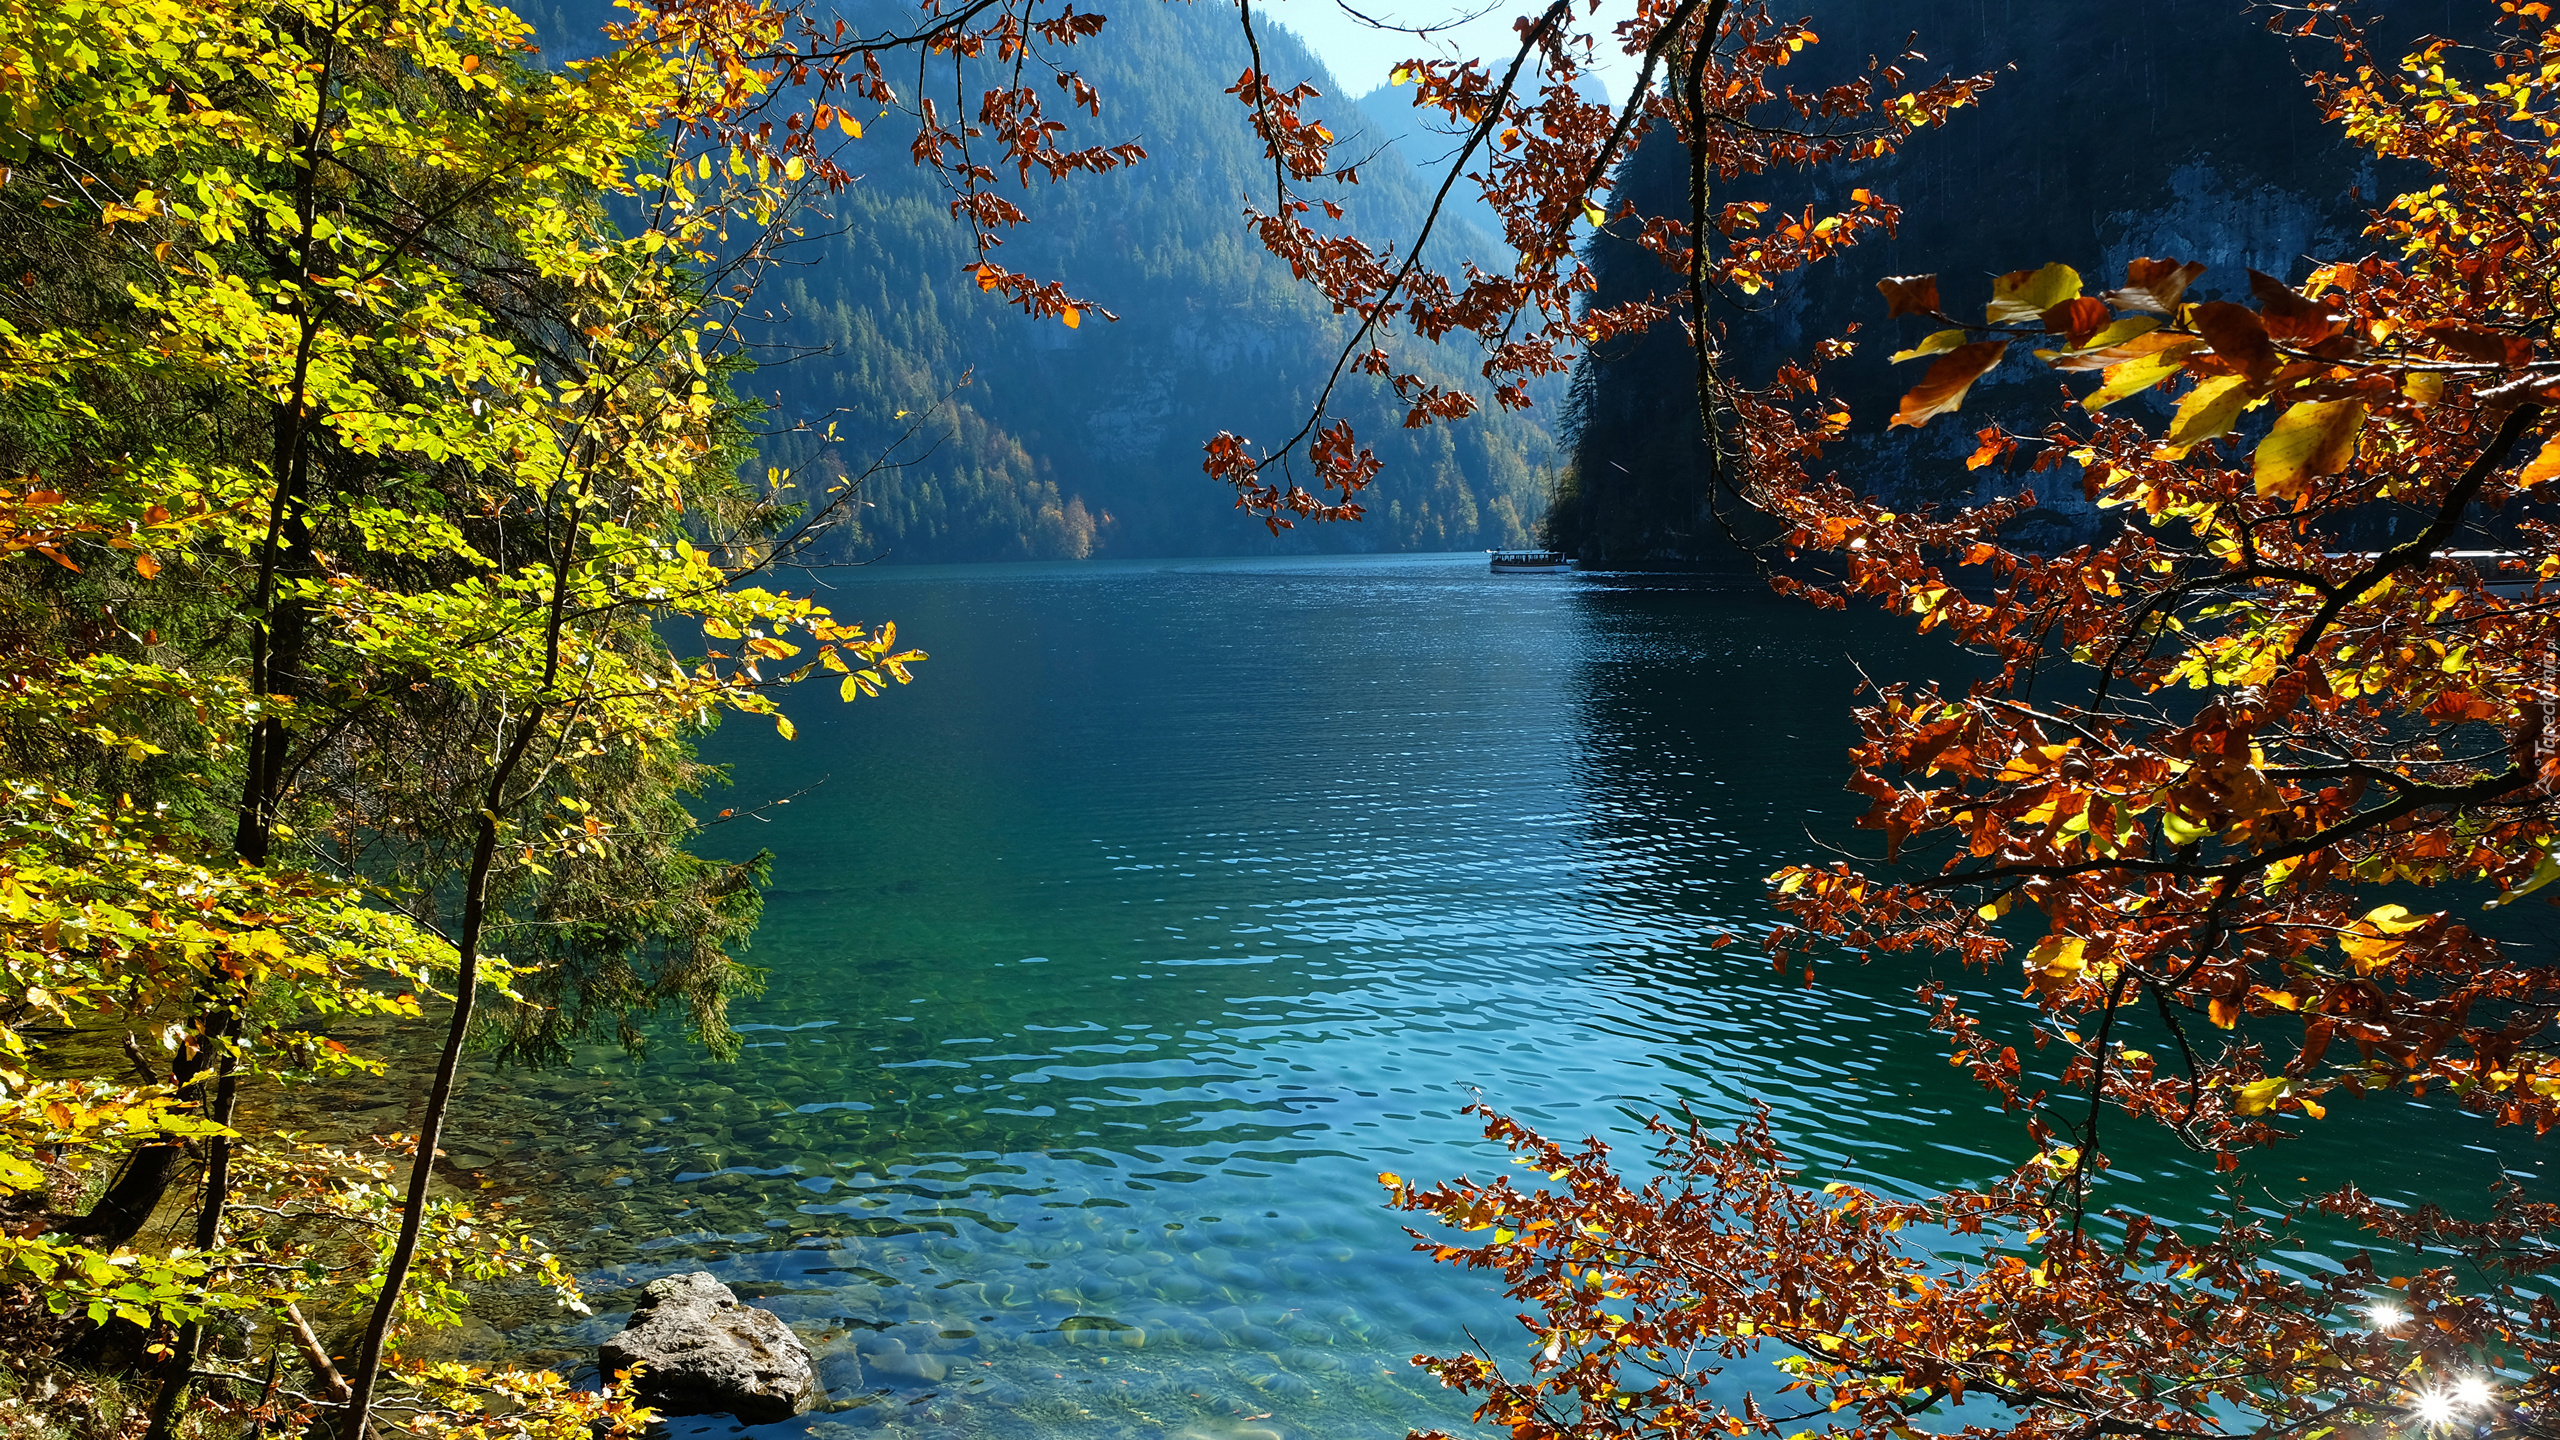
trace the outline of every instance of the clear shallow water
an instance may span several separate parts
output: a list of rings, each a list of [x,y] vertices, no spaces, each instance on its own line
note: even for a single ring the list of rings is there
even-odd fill
[[[1486,572],[1481,556],[871,570],[836,581],[840,614],[891,619],[935,658],[887,701],[842,708],[814,692],[795,705],[796,744],[734,726],[719,741],[741,807],[825,782],[763,823],[715,831],[735,851],[775,850],[775,885],[755,952],[771,987],[737,1009],[751,1045],[737,1066],[707,1065],[672,1038],[641,1064],[595,1052],[571,1073],[479,1076],[460,1133],[493,1135],[481,1175],[541,1197],[600,1305],[584,1326],[533,1318],[481,1343],[554,1353],[618,1330],[635,1287],[662,1273],[704,1267],[792,1321],[818,1351],[833,1405],[770,1434],[1359,1440],[1464,1420],[1465,1407],[1408,1368],[1415,1351],[1516,1346],[1511,1310],[1479,1278],[1413,1256],[1373,1177],[1486,1174],[1501,1163],[1459,1109],[1478,1095],[1567,1137],[1616,1133],[1681,1100],[1722,1121],[1765,1099],[1814,1180],[1843,1177],[1911,1194],[2008,1168],[2026,1143],[1942,1057],[1908,996],[1922,969],[1831,967],[1814,990],[1774,975],[1751,944],[1711,950],[1717,932],[1762,928],[1761,876],[1845,829],[1850,654],[1876,675],[1954,675],[1962,660],[1888,625],[1746,596]],[[2394,1147],[2408,1196],[2473,1196],[2502,1162],[2533,1175],[2529,1146],[2446,1108],[2341,1118],[2261,1165],[2267,1184],[2330,1180],[2379,1137]],[[2193,1214],[2213,1203],[2200,1168],[2160,1144],[2126,1151],[2116,1183],[2141,1204]],[[2025,1012],[1974,976],[1986,1006],[2016,1023]],[[726,1434],[725,1420],[678,1422],[678,1434]]]

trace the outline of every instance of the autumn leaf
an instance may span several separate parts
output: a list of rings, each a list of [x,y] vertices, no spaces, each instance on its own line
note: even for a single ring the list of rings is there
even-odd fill
[[[1934,332],[1909,349],[1896,352],[1890,357],[1891,363],[1900,363],[1908,360],[1951,351],[1965,343],[1967,332],[1959,327]]]
[[[2201,350],[2205,342],[2191,337],[2169,337],[2153,351],[2106,367],[2102,386],[2081,401],[2083,408],[2093,412],[2153,387],[2184,371],[2188,357]],[[2152,340],[2153,336],[2143,336],[2137,344]]]
[[[2265,380],[2283,363],[2259,315],[2242,305],[2218,301],[2194,306],[2189,313],[2190,325],[2207,340],[2216,358],[2231,369],[2253,380]]]
[[[2040,318],[2047,311],[2080,295],[2081,278],[2076,270],[2057,262],[2033,271],[2018,271],[1999,277],[1993,285],[1993,297],[1985,309],[1988,323],[1999,324]]]
[[[1933,363],[1921,383],[1906,394],[1888,427],[1925,425],[1930,418],[1958,409],[1971,385],[1998,364],[2008,345],[2004,340],[1989,340],[1960,346]]]
[[[2072,372],[2104,369],[2119,362],[2152,354],[2191,337],[2155,333],[2164,322],[2149,316],[2123,317],[2087,338],[2080,348],[2059,350],[2035,350],[2034,355],[2059,370]]]
[[[2475,363],[2519,368],[2531,362],[2532,344],[2524,337],[2505,335],[2466,322],[2446,320],[2425,325],[2421,333],[2457,358]]]
[[[2026,956],[2023,963],[2030,990],[2043,990],[2067,983],[2079,976],[2086,966],[2087,941],[2083,938],[2050,934]]]
[[[2291,1082],[2285,1077],[2279,1076],[2234,1086],[2233,1110],[2236,1114],[2247,1116],[2265,1113],[2289,1090]]]
[[[2128,262],[2125,287],[2104,293],[2103,299],[2118,308],[2151,311],[2166,314],[2175,312],[2187,287],[2208,268],[2201,263],[2141,258]]]
[[[2358,975],[2369,975],[2390,965],[2406,943],[2405,936],[2434,922],[2437,915],[2413,915],[2400,904],[2386,904],[2373,909],[2341,933],[2338,940],[2339,949],[2350,958]]]
[[[2160,454],[2163,458],[2181,459],[2194,447],[2225,434],[2253,399],[2250,382],[2242,375],[2206,377],[2181,401]]]
[[[2080,296],[2059,303],[2043,311],[2039,319],[2049,333],[2063,335],[2071,348],[2079,348],[2108,326],[2113,318],[2112,311],[2101,301],[2092,297]]]
[[[2560,473],[2560,434],[2556,434],[2545,443],[2519,476],[2518,485],[2528,488],[2539,485]]]
[[[1941,308],[1935,275],[1888,277],[1877,282],[1877,288],[1888,302],[1888,318],[1912,314],[1931,315],[1938,313]]]
[[[2366,409],[2361,400],[2343,400],[2299,402],[2288,409],[2254,451],[2253,473],[2258,494],[2296,496],[2309,478],[2340,471],[2351,461]]]
[[[2262,323],[2268,334],[2276,341],[2308,348],[2317,345],[2344,331],[2345,319],[2326,305],[2308,298],[2254,268],[2249,272],[2252,295],[2260,302]]]
[[[2182,336],[2152,336],[2162,323],[2149,315],[2127,315],[2064,351],[2035,351],[2035,358],[2058,369],[2105,369],[2116,362],[2156,353]]]

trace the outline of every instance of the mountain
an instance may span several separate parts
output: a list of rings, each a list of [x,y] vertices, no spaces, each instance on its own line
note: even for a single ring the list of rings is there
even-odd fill
[[[1386,463],[1362,525],[1305,526],[1277,540],[1232,508],[1232,494],[1200,471],[1201,444],[1223,428],[1268,444],[1298,428],[1349,328],[1246,232],[1240,215],[1250,196],[1269,206],[1270,171],[1228,86],[1249,61],[1231,11],[1160,3],[1113,9],[1106,29],[1069,57],[1105,97],[1100,117],[1074,116],[1073,144],[1136,138],[1150,158],[1125,170],[1012,193],[1033,218],[1007,238],[1000,260],[1095,299],[1120,319],[1036,322],[978,290],[961,269],[972,258],[933,178],[912,168],[894,122],[876,124],[862,181],[830,200],[813,244],[761,292],[779,317],[766,340],[812,354],[758,371],[748,383],[783,419],[835,417],[837,438],[779,436],[766,456],[808,478],[859,471],[923,414],[926,430],[896,453],[902,467],[873,479],[848,554],[904,561],[1494,547],[1528,542],[1545,507],[1554,446],[1537,410],[1411,431],[1382,382],[1346,375],[1334,401]],[[1399,146],[1385,146],[1350,185],[1314,187],[1348,208],[1346,225],[1371,238],[1411,236],[1431,198]],[[1292,35],[1266,28],[1262,48],[1275,76],[1306,76],[1329,94],[1308,108],[1353,141],[1341,154],[1356,159],[1366,110],[1331,96],[1332,80]],[[1494,259],[1495,239],[1463,215],[1433,242],[1434,260]],[[1473,378],[1464,355],[1417,352],[1410,357],[1442,384]]]
[[[1826,371],[1852,404],[1852,434],[1827,456],[1845,478],[1898,504],[1975,501],[2022,482],[1962,466],[1978,428],[1995,416],[2015,428],[2038,428],[2056,413],[2060,377],[2021,357],[1976,385],[1966,414],[1886,436],[1885,422],[1921,367],[1888,365],[1887,356],[1935,327],[1917,318],[1887,321],[1873,283],[1882,276],[1938,272],[1951,311],[1981,304],[1994,274],[2059,260],[2077,267],[2094,288],[2116,284],[2127,259],[2148,255],[2203,261],[2210,267],[2191,299],[2246,297],[2249,268],[2298,279],[2310,257],[2358,253],[2363,212],[2390,180],[2321,123],[2285,39],[2267,32],[2263,13],[2227,0],[2157,0],[2145,6],[2016,4],[2011,0],[1839,0],[1817,10],[1823,63],[1837,70],[1898,49],[1914,31],[1934,73],[2000,72],[1986,100],[1882,162],[1834,170],[1809,191],[1790,176],[1717,195],[1821,206],[1862,185],[1905,207],[1898,235],[1868,242],[1737,307],[1722,303],[1734,366],[1746,381],[1763,379],[1778,360],[1863,322],[1857,353]],[[1664,332],[1587,357],[1573,380],[1571,461],[1551,537],[1588,561],[1633,566],[1729,568],[1738,562],[1703,509],[1706,485],[1688,349],[1678,334]],[[1617,191],[1645,213],[1687,215],[1686,175],[1678,149],[1654,138],[1620,168]],[[1603,236],[1590,250],[1604,302],[1669,290],[1671,276],[1628,241]],[[2103,524],[2067,476],[2046,473],[2034,485],[2044,504],[2027,522],[2059,546]],[[2397,17],[2401,33],[2419,19],[2454,23],[2453,7],[2429,4]]]

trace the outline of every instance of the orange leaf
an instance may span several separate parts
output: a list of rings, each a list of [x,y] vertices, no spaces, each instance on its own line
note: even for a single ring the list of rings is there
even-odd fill
[[[1888,428],[1905,425],[1920,427],[1933,417],[1959,408],[1970,385],[1997,365],[2008,345],[2003,340],[1989,340],[1958,347],[1935,362],[1919,385],[1906,394]]]
[[[2103,301],[2082,295],[2059,303],[2042,312],[2041,321],[2048,332],[2065,336],[2070,347],[2077,348],[2113,320],[2112,312]]]
[[[2125,288],[2105,293],[2104,299],[2120,308],[2170,313],[2175,311],[2186,288],[2207,269],[2202,263],[2152,259],[2147,257],[2128,262]]]
[[[136,571],[145,579],[155,578],[161,568],[160,564],[149,551],[138,551],[134,563]]]
[[[2519,479],[2519,485],[2526,487],[2535,486],[2560,474],[2560,434],[2555,434],[2541,449],[2526,467]]]

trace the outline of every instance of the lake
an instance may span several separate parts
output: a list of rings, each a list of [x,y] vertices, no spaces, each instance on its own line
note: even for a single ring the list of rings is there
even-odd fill
[[[834,1407],[758,1434],[1356,1440],[1463,1422],[1468,1407],[1407,1366],[1416,1351],[1521,1350],[1511,1309],[1477,1276],[1427,1263],[1379,1201],[1378,1170],[1435,1178],[1502,1165],[1461,1107],[1482,1098],[1564,1137],[1631,1134],[1642,1118],[1684,1101],[1721,1123],[1765,1099],[1813,1183],[1841,1177],[1911,1195],[2007,1169],[2028,1143],[1942,1055],[1909,996],[1924,967],[1832,965],[1812,989],[1716,934],[1765,929],[1764,875],[1852,835],[1843,781],[1855,663],[1878,677],[1963,674],[1963,657],[1879,618],[1827,616],[1774,598],[1578,576],[1490,576],[1480,555],[887,569],[828,576],[833,606],[932,652],[914,685],[848,708],[819,686],[792,701],[796,743],[736,721],[713,744],[737,781],[711,808],[792,801],[711,832],[722,854],[775,851],[774,887],[752,960],[772,971],[767,992],[736,1007],[751,1046],[735,1067],[708,1063],[673,1035],[641,1063],[593,1050],[570,1072],[477,1075],[451,1148],[488,1134],[492,1184],[535,1194],[599,1303],[584,1325],[517,1316],[482,1343],[563,1356],[619,1328],[636,1286],[666,1272],[704,1268],[788,1318],[819,1351]],[[2356,1172],[2384,1195],[2473,1195],[2502,1169],[2535,1177],[2532,1142],[2445,1108],[2388,1102],[2262,1157],[2242,1179],[2289,1194]],[[2205,1171],[2155,1136],[2124,1149],[2109,1193],[2175,1215],[2213,1204]],[[1964,979],[2000,1024],[2029,1018],[2006,975]],[[2406,1183],[2357,1162],[2385,1140]],[[727,1418],[676,1422],[677,1435],[729,1434]]]

